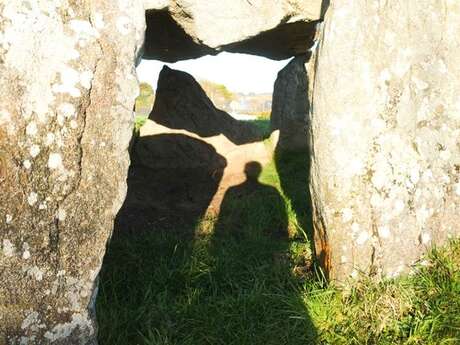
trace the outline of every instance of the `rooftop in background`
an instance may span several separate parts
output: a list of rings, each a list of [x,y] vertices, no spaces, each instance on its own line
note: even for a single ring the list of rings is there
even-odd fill
[[[224,85],[233,92],[242,93],[272,93],[277,74],[288,62],[288,60],[276,61],[261,57],[243,54],[222,53],[216,56],[206,56],[196,59],[180,61],[176,63],[167,63],[151,60],[142,60],[137,69],[138,77],[141,82],[147,82],[156,89],[159,73],[162,68],[165,64],[171,68],[181,70],[189,73],[197,80],[203,79]]]

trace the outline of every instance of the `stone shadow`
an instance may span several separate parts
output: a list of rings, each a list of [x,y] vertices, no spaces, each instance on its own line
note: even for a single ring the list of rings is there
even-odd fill
[[[122,232],[134,234],[159,228],[164,229],[179,228],[188,229],[204,215],[219,186],[226,164],[226,159],[217,153],[214,147],[200,140],[180,134],[160,134],[158,135],[141,137],[137,138],[131,152],[131,165],[129,169],[127,182],[128,188],[126,199],[115,220],[114,235]]]
[[[310,248],[314,257],[316,255],[314,238],[312,198],[310,192],[309,184],[310,176],[310,153],[306,150],[289,151],[279,146],[275,150],[275,162],[280,181],[281,188],[286,197],[290,200],[292,208],[294,212],[299,226],[304,233],[310,243]]]
[[[235,144],[240,145],[260,141],[264,139],[263,133],[253,124],[247,121],[240,121],[235,119],[225,112],[215,107],[200,85],[190,74],[164,66],[160,73],[158,83],[154,106],[149,116],[149,118],[157,123],[172,129],[180,129],[189,131],[205,138],[222,134]]]

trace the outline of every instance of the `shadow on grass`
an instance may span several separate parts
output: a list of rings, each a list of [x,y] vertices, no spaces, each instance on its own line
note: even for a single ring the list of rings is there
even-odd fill
[[[310,244],[311,253],[315,253],[313,233],[312,204],[309,186],[310,170],[310,159],[308,149],[293,151],[284,150],[278,145],[275,151],[275,163],[280,182],[281,189],[286,197],[290,202],[293,213],[294,212],[300,232],[307,238]]]
[[[151,231],[144,231],[136,235],[118,230],[110,244],[102,269],[97,305],[100,344],[121,345],[137,344],[174,345],[220,344],[225,345],[302,345],[315,343],[316,333],[301,295],[302,279],[292,273],[292,240],[288,239],[287,228],[288,218],[283,200],[275,188],[258,182],[260,167],[256,162],[246,166],[247,181],[231,188],[226,193],[218,219],[196,219],[185,224],[180,220],[181,215],[177,214],[179,231],[164,230],[161,226],[153,225]],[[129,188],[146,189],[141,185],[129,184]],[[178,183],[170,176],[169,185]]]

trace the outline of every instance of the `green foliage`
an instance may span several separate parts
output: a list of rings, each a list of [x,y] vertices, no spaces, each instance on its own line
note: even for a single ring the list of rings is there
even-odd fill
[[[215,101],[218,101],[218,98],[222,98],[224,103],[229,103],[235,99],[236,98],[235,94],[228,90],[226,86],[222,84],[215,83],[207,80],[203,80],[199,82],[201,83],[200,84],[205,91],[208,96],[209,97]]]
[[[147,97],[153,95],[154,93],[153,89],[151,85],[145,82],[141,82],[139,86],[140,88],[140,96],[145,97]]]
[[[153,89],[148,83],[143,82],[141,83],[140,84],[140,90],[139,95],[136,99],[135,104],[135,108],[137,115],[142,115],[146,110],[150,110],[153,105],[155,95]]]
[[[137,134],[142,126],[145,124],[148,118],[147,116],[141,115],[137,115],[135,116],[134,125],[134,130],[135,134]]]

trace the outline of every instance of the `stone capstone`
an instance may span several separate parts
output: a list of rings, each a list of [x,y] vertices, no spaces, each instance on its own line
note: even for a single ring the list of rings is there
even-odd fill
[[[307,56],[298,56],[290,61],[288,65],[279,72],[274,87],[270,124],[272,130],[280,129],[279,145],[281,149],[290,150],[304,150],[308,148],[308,140],[307,136],[309,123],[308,116],[309,116],[308,87],[308,78],[305,65],[307,60]]]
[[[195,58],[208,54],[214,55],[222,51],[256,54],[279,60],[306,53],[313,43],[316,25],[321,20],[326,7],[326,1],[318,0],[283,0],[277,1],[255,0],[212,0],[208,1],[190,0],[159,1],[149,0],[144,3],[146,10],[147,29],[144,50],[144,58],[173,62],[183,59]]]
[[[0,344],[97,344],[94,305],[97,288],[97,277],[115,216],[124,199],[126,188],[125,178],[129,162],[127,149],[132,131],[132,109],[138,90],[134,63],[143,41],[145,25],[143,3],[135,0],[121,1],[100,0],[92,1],[17,0],[0,2],[0,145]]]
[[[176,129],[183,129],[199,135],[202,137],[209,137],[223,134],[232,142],[238,144],[259,141],[263,140],[263,136],[253,124],[243,121],[238,121],[225,112],[217,109],[199,84],[190,74],[164,66],[159,77],[154,106],[150,114],[149,118],[158,123],[169,128]]]
[[[312,157],[311,188],[315,211],[314,221],[317,238],[317,251],[324,254],[331,278],[343,280],[349,277],[358,277],[360,273],[392,278],[408,270],[432,245],[440,245],[460,233],[460,103],[458,97],[460,90],[460,43],[458,36],[460,29],[460,3],[456,1],[439,1],[435,0],[400,2],[390,0],[384,7],[379,1],[351,0],[333,0],[325,18],[324,29],[317,53],[311,112]],[[430,18],[430,25],[426,25],[426,18]]]

